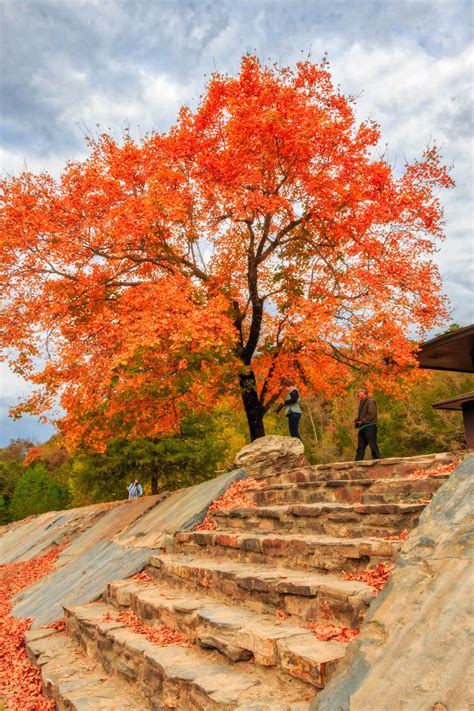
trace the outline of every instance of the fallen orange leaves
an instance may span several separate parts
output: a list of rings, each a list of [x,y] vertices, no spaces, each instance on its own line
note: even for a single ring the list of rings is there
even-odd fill
[[[394,540],[392,541],[401,540],[405,540],[408,538],[409,532],[407,528],[406,528],[402,530],[402,532],[398,535],[391,536],[387,536],[386,535],[385,540]]]
[[[275,624],[279,625],[286,621],[290,616],[287,612],[281,609],[277,609],[276,614],[277,619]]]
[[[413,472],[408,478],[413,479],[425,479],[442,474],[450,474],[456,467],[458,463],[454,461],[453,463],[442,465],[436,469],[428,470],[418,469]]]
[[[371,586],[379,593],[385,586],[392,574],[394,567],[394,563],[379,563],[374,570],[368,570],[357,573],[352,573],[344,572],[344,576],[346,580],[355,580],[364,582]]]
[[[242,507],[247,508],[255,508],[256,504],[245,492],[254,490],[263,489],[264,483],[254,478],[249,478],[236,481],[231,484],[220,498],[216,500],[209,506],[208,513],[213,513],[219,511],[227,511]]]
[[[350,642],[353,638],[359,634],[359,630],[340,626],[336,626],[332,624],[324,624],[313,623],[308,626],[309,630],[315,634],[317,638],[323,641],[331,640],[346,643]]]
[[[42,694],[40,672],[28,659],[24,643],[24,634],[30,627],[33,620],[10,617],[12,607],[11,598],[18,593],[51,572],[59,554],[68,544],[66,543],[33,560],[0,565],[0,656],[2,660],[0,667],[0,684],[1,696],[7,711],[54,711],[55,705],[52,700],[47,700]]]
[[[146,571],[141,571],[132,576],[132,579],[137,580],[139,580],[143,582],[153,582],[153,579],[151,575]]]
[[[206,517],[201,524],[198,525],[194,530],[198,531],[215,530],[216,530],[217,526],[216,525],[212,520],[207,517]]]
[[[42,628],[49,629],[54,629],[58,631],[65,632],[66,628],[64,619],[61,618],[57,620],[48,625],[44,625],[40,627]]]
[[[220,511],[227,511],[239,508],[255,508],[256,504],[245,492],[264,488],[264,482],[253,478],[239,480],[232,483],[221,497],[211,503],[208,510],[210,514]],[[202,523],[197,526],[194,530],[199,531],[207,531],[216,530],[216,524],[207,516]]]
[[[143,635],[150,641],[162,646],[174,644],[182,646],[191,646],[192,642],[191,638],[175,631],[162,624],[158,626],[145,626],[133,611],[124,611],[113,615],[107,612],[104,616],[104,621],[109,621],[120,622],[128,626],[132,631]]]

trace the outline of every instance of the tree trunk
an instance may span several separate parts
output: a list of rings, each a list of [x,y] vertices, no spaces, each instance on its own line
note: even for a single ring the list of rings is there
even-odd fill
[[[151,476],[151,495],[155,495],[159,493],[158,488],[158,477],[156,474]]]
[[[247,418],[251,441],[261,437],[265,436],[265,432],[263,420],[265,412],[259,401],[256,384],[255,375],[250,368],[248,371],[239,375],[239,382],[242,400]]]

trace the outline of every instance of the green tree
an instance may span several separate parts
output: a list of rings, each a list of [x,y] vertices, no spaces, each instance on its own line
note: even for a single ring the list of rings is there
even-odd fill
[[[10,505],[10,513],[13,520],[18,520],[27,516],[38,514],[53,510],[61,510],[67,507],[69,500],[68,490],[52,478],[43,464],[39,463],[25,469],[15,488]]]
[[[0,525],[11,522],[10,507],[10,503],[16,486],[23,474],[24,470],[20,462],[11,456],[11,449],[8,447],[0,451]]]
[[[111,441],[103,454],[93,453],[81,453],[73,461],[70,483],[74,504],[92,503],[108,500],[122,499],[126,497],[128,484],[136,477],[144,487],[145,493],[155,493],[166,490],[173,490],[198,483],[215,476],[218,468],[224,465],[229,449],[222,425],[226,414],[190,415],[182,422],[180,434],[160,438],[120,439]],[[237,438],[237,449],[245,443]]]

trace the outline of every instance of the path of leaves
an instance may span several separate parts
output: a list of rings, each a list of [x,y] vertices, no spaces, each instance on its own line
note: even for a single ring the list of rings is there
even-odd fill
[[[59,554],[68,544],[66,543],[50,551],[44,555],[28,561],[0,565],[0,657],[2,661],[0,665],[0,696],[4,702],[6,711],[54,711],[55,703],[42,697],[40,672],[28,659],[24,642],[24,634],[30,627],[33,620],[15,618],[10,615],[13,606],[11,600],[13,596],[51,572]]]

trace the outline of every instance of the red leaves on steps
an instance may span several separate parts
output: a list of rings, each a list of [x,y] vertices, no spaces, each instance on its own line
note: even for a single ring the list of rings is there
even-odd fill
[[[209,531],[216,530],[217,528],[216,524],[210,519],[206,517],[201,524],[200,524],[193,530],[198,531]]]
[[[313,623],[308,625],[308,629],[315,634],[317,638],[323,641],[328,641],[328,640],[346,643],[350,642],[353,638],[359,634],[359,630],[340,626],[336,626],[332,624],[323,624]]]
[[[364,582],[371,586],[379,593],[385,586],[392,574],[394,567],[394,563],[380,563],[372,570],[368,570],[357,573],[352,573],[344,572],[344,576],[346,580],[355,580]]]
[[[256,508],[256,503],[245,493],[248,491],[263,489],[265,485],[263,481],[258,481],[255,477],[236,481],[231,484],[220,498],[212,502],[208,510],[208,515],[220,511],[227,511],[239,508]],[[206,517],[202,523],[197,526],[194,530],[216,530],[216,525],[212,520]]]
[[[104,621],[109,621],[120,622],[129,627],[133,632],[144,635],[150,641],[162,646],[174,644],[182,646],[192,646],[192,639],[185,635],[177,632],[169,628],[165,625],[153,626],[148,626],[143,624],[136,614],[131,611],[123,611],[115,615],[108,613],[103,616]]]
[[[455,469],[459,462],[452,462],[452,463],[441,465],[438,468],[430,470],[417,469],[413,473],[409,475],[408,479],[426,479],[437,475],[444,474],[449,474]]]
[[[64,619],[60,618],[48,625],[44,625],[40,627],[42,628],[47,629],[54,629],[65,633],[66,628]]]
[[[150,583],[154,580],[152,576],[146,571],[141,571],[132,576],[133,581],[134,580],[138,580],[146,583]]]
[[[391,536],[387,536],[383,539],[386,540],[394,540],[392,541],[401,540],[405,540],[408,538],[409,532],[407,528],[406,528],[402,530],[402,532],[398,535]]]

